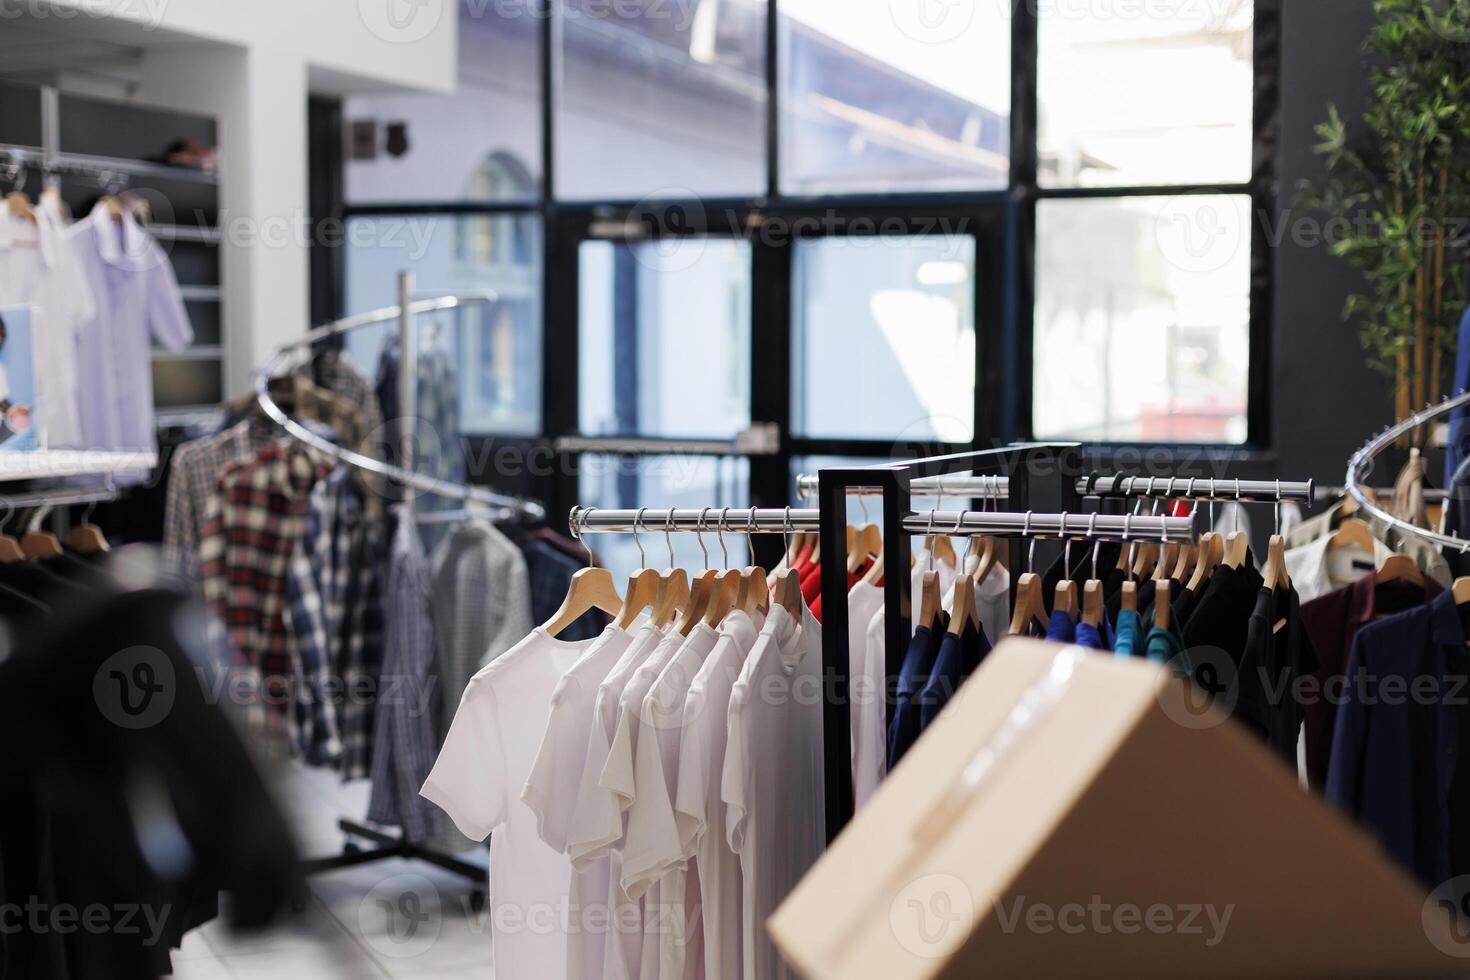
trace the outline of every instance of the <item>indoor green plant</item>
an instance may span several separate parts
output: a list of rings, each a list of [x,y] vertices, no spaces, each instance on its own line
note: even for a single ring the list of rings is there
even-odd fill
[[[1345,123],[1334,104],[1327,121],[1315,127],[1320,141],[1313,149],[1325,159],[1326,179],[1301,183],[1299,202],[1334,217],[1332,227],[1345,230],[1325,236],[1333,253],[1364,273],[1365,289],[1349,297],[1342,315],[1359,326],[1368,362],[1394,380],[1397,418],[1443,395],[1447,373],[1446,352],[1453,350],[1456,326],[1464,307],[1467,288],[1449,246],[1470,233],[1470,0],[1374,0],[1377,23],[1366,40],[1370,91],[1360,130]]]

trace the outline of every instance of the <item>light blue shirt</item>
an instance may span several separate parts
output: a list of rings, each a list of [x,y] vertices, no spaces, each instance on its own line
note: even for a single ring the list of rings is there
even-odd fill
[[[150,349],[152,339],[171,352],[183,351],[193,342],[193,333],[169,257],[130,214],[114,221],[100,205],[67,232],[94,299],[95,314],[82,324],[77,341],[82,445],[89,450],[157,451]],[[120,476],[119,483],[130,482],[128,474]]]

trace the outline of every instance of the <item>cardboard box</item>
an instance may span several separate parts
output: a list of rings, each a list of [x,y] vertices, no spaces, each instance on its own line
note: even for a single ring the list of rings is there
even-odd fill
[[[1058,661],[1064,647],[1011,639],[992,654],[767,924],[786,960],[807,977],[886,980],[948,977],[1350,977],[1450,975],[1469,971],[1470,937],[1452,934],[1448,917],[1358,829],[1325,802],[1309,794],[1255,736],[1199,700],[1198,692],[1153,663],[1094,654]],[[1045,677],[1066,663],[1074,666],[1050,707],[1043,702],[973,789],[965,789],[963,775],[1026,696],[1046,689]]]

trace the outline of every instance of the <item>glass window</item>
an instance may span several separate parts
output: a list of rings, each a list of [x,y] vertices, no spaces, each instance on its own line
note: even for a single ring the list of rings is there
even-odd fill
[[[765,0],[619,0],[560,0],[560,81],[555,102],[557,197],[577,199],[640,199],[645,197],[750,196],[766,190],[765,52],[766,10]]]
[[[749,467],[746,459],[702,456],[666,456],[624,457],[584,453],[579,460],[579,505],[621,509],[678,507],[687,508],[736,508],[748,506]],[[631,534],[597,534],[586,539],[614,576],[620,588],[630,574],[642,565],[638,549],[640,542],[650,568],[668,568],[668,547],[673,545],[676,567],[698,570],[708,567],[724,567],[725,559],[720,547],[720,536],[712,532],[702,535],[704,548],[708,550],[708,566],[700,544],[700,535],[688,532],[670,534],[667,539],[662,533],[652,531],[641,534],[637,543]],[[722,538],[731,566],[745,566],[750,559],[745,535],[726,532]]]
[[[461,216],[417,215],[354,218],[347,227],[346,308],[350,314],[397,304],[397,272],[406,269],[415,272],[417,295],[425,298],[452,293],[484,293],[491,301],[424,318],[427,329],[444,332],[453,348],[451,363],[457,366],[461,432],[535,436],[541,429],[542,242],[541,219],[533,214]],[[361,329],[348,338],[348,353],[370,376],[376,373],[381,347],[391,327]]]
[[[829,238],[801,241],[795,245],[793,284],[793,430],[796,435],[817,438],[847,438],[968,443],[974,436],[975,372],[975,240],[963,234]]]
[[[1010,91],[1011,87],[1009,3],[939,2],[924,0],[780,0],[782,192],[790,194],[960,190],[1004,187],[1008,180]]]
[[[1196,3],[1119,3],[1109,5],[1109,16],[1099,16],[1094,5],[1063,1],[1039,6],[1039,180],[1045,186],[1123,186],[1243,182],[1249,180],[1252,145],[1253,64],[1253,3],[1249,0]]]
[[[453,200],[474,201],[527,201],[539,198],[542,178],[539,20],[531,3],[491,3],[484,0],[463,0],[459,17],[459,78],[457,91],[448,95],[359,95],[345,100],[344,119],[349,129],[345,170],[345,199],[352,204]],[[354,158],[370,151],[371,159]]]
[[[751,249],[747,241],[693,238],[629,244],[600,241],[583,242],[579,255],[580,427],[583,435],[732,438],[750,424],[750,343]]]
[[[1033,416],[1035,437],[1101,442],[1179,442],[1242,443],[1246,439],[1249,350],[1250,202],[1247,196],[1187,195],[1103,200],[1043,200],[1038,207]]]

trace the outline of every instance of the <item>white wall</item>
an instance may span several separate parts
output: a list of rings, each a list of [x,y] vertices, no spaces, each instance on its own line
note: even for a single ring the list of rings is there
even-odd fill
[[[309,326],[307,102],[310,92],[341,94],[366,91],[447,93],[454,88],[457,68],[457,5],[450,0],[260,0],[234,4],[216,0],[133,0],[100,6],[93,0],[55,0],[46,18],[54,31],[86,36],[105,28],[110,39],[143,50],[139,99],[145,103],[215,116],[219,122],[226,397],[247,392],[252,373],[276,347],[301,335]]]

